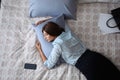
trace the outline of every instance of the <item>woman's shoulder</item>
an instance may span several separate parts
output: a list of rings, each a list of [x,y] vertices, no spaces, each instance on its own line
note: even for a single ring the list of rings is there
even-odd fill
[[[54,45],[59,44],[57,45],[61,45],[63,42],[62,38],[58,37],[53,41],[52,45],[53,44]]]
[[[53,45],[55,43],[59,44],[62,44],[71,38],[72,38],[71,32],[63,32],[53,41]]]
[[[68,32],[63,32],[59,37],[64,40],[68,40],[72,38],[73,37],[74,37],[73,33],[70,31],[66,31]]]

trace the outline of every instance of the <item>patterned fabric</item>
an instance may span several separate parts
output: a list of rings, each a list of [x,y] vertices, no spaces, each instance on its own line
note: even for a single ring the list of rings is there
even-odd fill
[[[110,2],[115,3],[120,2],[119,0],[79,0],[79,3],[86,3],[99,2]]]
[[[1,11],[2,16],[0,18],[0,80],[57,80],[86,80],[86,78],[74,67],[70,65],[65,64],[61,64],[60,66],[56,68],[51,70],[47,70],[43,65],[42,61],[35,47],[35,43],[36,37],[35,33],[31,27],[31,23],[39,19],[35,18],[37,19],[30,19],[28,16],[28,0],[2,0],[2,4]],[[100,13],[106,13],[110,12],[111,9],[119,7],[120,3],[115,4],[101,3],[93,3],[89,4],[78,4],[77,11],[77,20],[69,20],[68,23],[73,31],[78,35],[81,40],[85,43],[87,47],[93,50],[97,51],[106,56],[112,61],[113,61],[116,66],[120,69],[120,34],[111,34],[103,35],[100,31],[99,27],[97,25]],[[37,64],[37,69],[35,70],[28,70],[24,69],[24,64],[29,62]]]

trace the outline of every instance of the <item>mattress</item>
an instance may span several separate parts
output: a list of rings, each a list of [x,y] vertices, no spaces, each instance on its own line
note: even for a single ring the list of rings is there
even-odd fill
[[[36,49],[35,47],[36,35],[34,30],[32,29],[31,24],[32,23],[39,19],[43,19],[43,17],[41,18],[29,18],[28,14],[29,11],[28,0],[2,0],[1,12],[0,21],[0,80],[86,80],[85,76],[73,66],[68,64],[63,63],[59,66],[53,69],[47,70],[49,69],[45,68],[39,54]],[[119,7],[120,3],[101,3],[98,2],[94,3],[78,3],[77,6],[77,20],[68,20],[67,22],[70,27],[75,34],[82,40],[89,49],[99,52],[108,58],[120,69],[120,35],[119,33],[103,35],[98,26],[99,14],[102,13],[110,13],[110,10]],[[24,69],[24,64],[26,63],[30,63],[37,64],[37,69],[35,70]]]

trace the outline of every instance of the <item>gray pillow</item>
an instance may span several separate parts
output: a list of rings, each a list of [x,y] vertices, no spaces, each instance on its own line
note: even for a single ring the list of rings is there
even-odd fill
[[[43,17],[48,16],[55,17],[61,14],[64,14],[65,18],[68,19],[76,19],[76,15],[77,5],[76,6],[77,0],[76,1],[74,0],[30,0],[29,14],[31,18],[38,17]]]
[[[63,28],[65,27],[65,24],[64,17],[65,16],[61,15],[57,17],[56,17],[42,23],[37,26],[36,27],[33,23],[33,28],[35,31],[38,39],[41,44],[42,49],[46,57],[48,58],[53,47],[51,42],[47,42],[44,38],[43,36],[42,29],[46,23],[51,22],[53,22],[57,24]]]

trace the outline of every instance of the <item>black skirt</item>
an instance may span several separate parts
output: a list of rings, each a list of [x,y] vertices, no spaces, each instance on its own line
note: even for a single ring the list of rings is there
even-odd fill
[[[118,68],[117,70],[117,67],[109,60],[104,56],[99,53],[93,51],[87,50],[86,51],[81,57],[80,57],[75,65],[84,75],[87,79],[88,80],[120,80],[120,72]]]

